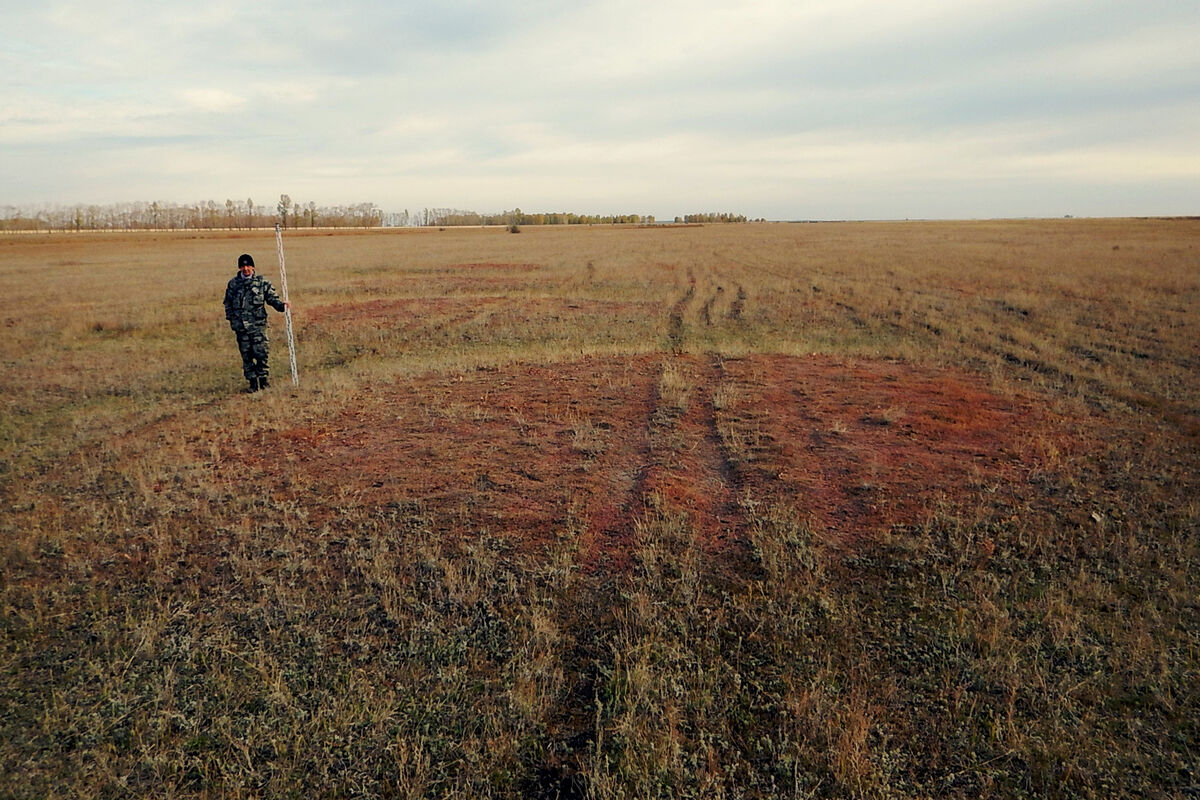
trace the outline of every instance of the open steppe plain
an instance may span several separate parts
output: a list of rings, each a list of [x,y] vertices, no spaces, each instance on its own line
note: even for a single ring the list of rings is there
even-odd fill
[[[1052,220],[361,231],[291,230],[284,232],[301,383],[291,386],[282,316],[272,313],[273,388],[247,395],[220,298],[242,251],[279,287],[273,231],[31,234],[0,236],[0,797],[1200,797],[1200,609],[1195,585],[1200,499],[1200,220]]]

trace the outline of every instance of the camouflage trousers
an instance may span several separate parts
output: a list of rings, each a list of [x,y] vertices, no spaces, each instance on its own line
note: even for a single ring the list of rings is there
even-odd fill
[[[269,370],[268,363],[268,339],[265,327],[251,327],[247,330],[236,330],[237,343],[242,359],[244,376],[247,380],[268,377]]]

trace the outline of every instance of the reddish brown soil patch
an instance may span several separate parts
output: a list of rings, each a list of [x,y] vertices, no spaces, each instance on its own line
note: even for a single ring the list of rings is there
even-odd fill
[[[305,313],[304,322],[324,330],[356,330],[379,328],[398,330],[433,330],[456,327],[476,317],[531,328],[538,323],[561,321],[579,325],[610,325],[623,322],[633,323],[645,318],[652,302],[625,302],[515,296],[451,296],[412,298],[391,298],[352,303],[335,303],[315,307]]]
[[[570,532],[585,536],[628,535],[629,498],[643,468],[647,454],[646,421],[650,414],[657,371],[652,357],[626,360],[589,360],[567,365],[517,367],[447,375],[441,374],[389,386],[364,388],[358,406],[311,429],[285,431],[280,440],[286,472],[280,484],[310,486],[327,501],[323,512],[332,520],[341,505],[390,505],[429,512],[449,534],[502,536],[527,547],[540,547]],[[280,461],[278,447],[271,458]]]
[[[845,541],[923,520],[943,498],[952,503],[969,494],[996,489],[1024,477],[1018,440],[1035,413],[1030,401],[991,394],[979,378],[895,362],[764,356],[724,362],[724,371],[736,399],[727,421],[748,452],[741,475],[761,493],[792,498],[813,529],[831,539]]]
[[[304,321],[311,325],[332,329],[341,328],[357,328],[364,325],[372,326],[381,324],[391,328],[415,329],[455,323],[467,319],[503,302],[502,297],[474,297],[468,298],[446,297],[419,298],[379,299],[363,302],[326,304],[306,311]]]
[[[760,356],[718,362],[686,356],[660,354],[622,359],[590,359],[568,364],[510,367],[459,374],[438,374],[385,386],[365,387],[355,406],[310,428],[285,431],[262,469],[274,471],[275,491],[321,498],[310,517],[335,526],[340,509],[365,505],[426,513],[443,533],[468,537],[487,535],[506,539],[522,549],[542,548],[565,537],[575,537],[584,569],[626,569],[636,546],[638,524],[652,505],[686,515],[701,547],[714,554],[745,543],[743,498],[793,504],[819,535],[841,543],[923,519],[943,496],[952,499],[1021,478],[1022,469],[1014,442],[1030,404],[988,393],[979,379],[891,362]],[[660,377],[668,366],[686,385],[684,400],[660,395]]]

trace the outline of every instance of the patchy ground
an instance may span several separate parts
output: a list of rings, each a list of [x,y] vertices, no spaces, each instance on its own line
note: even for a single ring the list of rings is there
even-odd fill
[[[448,534],[500,536],[523,550],[542,547],[564,535],[577,535],[584,569],[627,567],[640,521],[651,506],[686,513],[703,546],[714,554],[744,545],[744,502],[787,501],[802,511],[815,534],[836,546],[919,521],[941,503],[1024,480],[1020,444],[1022,421],[1033,412],[1029,401],[992,395],[976,377],[885,361],[759,356],[731,359],[656,354],[626,358],[593,358],[565,364],[512,366],[364,387],[356,405],[307,427],[284,430],[267,460],[241,449],[227,455],[254,464],[280,498],[305,485],[321,499],[317,519],[335,526],[339,505],[390,507],[428,512]]]
[[[1180,797],[1195,789],[1200,693],[1198,370],[1200,252],[1195,221],[1054,221],[710,226],[662,232],[609,226],[538,227],[515,237],[498,230],[288,234],[300,295],[295,310],[304,387],[242,396],[232,341],[215,302],[234,253],[275,245],[268,231],[13,236],[1,243],[0,290],[23,312],[6,321],[0,439],[0,659],[0,770],[15,797],[371,795],[533,797]],[[153,264],[159,280],[136,285],[122,279],[132,264]],[[39,268],[63,279],[30,283]]]

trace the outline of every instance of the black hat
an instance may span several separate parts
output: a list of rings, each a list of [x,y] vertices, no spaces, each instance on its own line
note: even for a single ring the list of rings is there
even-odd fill
[[[241,254],[238,259],[238,267],[239,269],[245,265],[254,266],[254,261],[251,255],[247,254]]]

